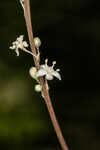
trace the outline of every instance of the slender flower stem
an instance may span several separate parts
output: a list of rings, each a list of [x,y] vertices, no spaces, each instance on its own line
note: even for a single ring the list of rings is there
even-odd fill
[[[28,51],[26,48],[22,48],[24,49],[20,49],[23,51],[30,54],[34,57],[36,57],[36,55],[32,52]]]
[[[56,118],[55,112],[54,112],[53,108],[49,94],[46,84],[46,83],[42,77],[40,78],[39,78],[41,86],[42,86],[42,93],[47,107],[49,112],[50,117],[56,133],[60,144],[63,150],[69,150],[67,145],[65,141],[60,128],[58,122]],[[25,5],[24,14],[27,28],[29,39],[30,44],[32,52],[33,53],[36,55],[37,53],[37,51],[36,51],[33,38],[34,38],[32,28],[31,20],[30,7],[30,0],[25,0],[24,5]],[[37,70],[40,68],[40,57],[37,62],[36,58],[35,60],[34,58],[35,62],[35,63]]]

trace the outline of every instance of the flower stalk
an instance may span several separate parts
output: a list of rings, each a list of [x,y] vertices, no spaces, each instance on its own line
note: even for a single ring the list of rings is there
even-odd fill
[[[24,11],[24,15],[27,29],[29,40],[30,45],[32,53],[33,55],[34,53],[33,58],[35,63],[35,67],[38,73],[38,77],[39,83],[41,87],[41,91],[45,102],[51,119],[53,125],[58,138],[60,144],[63,150],[69,150],[67,145],[62,134],[62,132],[59,125],[58,121],[57,121],[55,113],[52,105],[51,100],[49,93],[47,81],[48,78],[48,80],[52,78],[54,77],[52,76],[56,76],[59,80],[61,79],[60,74],[56,71],[53,70],[53,65],[54,67],[55,62],[54,62],[52,67],[51,68],[48,66],[42,66],[42,71],[41,68],[40,61],[40,53],[38,52],[38,48],[35,46],[34,37],[32,29],[31,19],[30,6],[30,0],[20,0],[20,2]],[[40,69],[42,72],[42,77],[38,71],[40,71]],[[49,70],[49,77],[47,77],[48,74],[47,73]],[[43,77],[43,72],[44,74],[46,78]],[[35,56],[37,57],[34,57]]]

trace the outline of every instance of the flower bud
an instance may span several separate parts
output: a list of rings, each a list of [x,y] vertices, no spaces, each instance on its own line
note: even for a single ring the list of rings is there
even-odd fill
[[[37,92],[41,92],[41,88],[42,89],[40,84],[36,84],[38,85],[35,85],[35,91]]]
[[[34,38],[34,43],[36,48],[39,49],[39,48],[41,44],[41,40],[37,37]]]
[[[32,78],[36,79],[36,73],[37,71],[35,67],[31,67],[29,70],[29,73]]]

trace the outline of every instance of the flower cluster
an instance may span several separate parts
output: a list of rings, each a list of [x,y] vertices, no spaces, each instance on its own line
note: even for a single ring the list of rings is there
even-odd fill
[[[45,63],[46,64],[40,65],[40,69],[37,71],[38,70],[34,67],[31,67],[29,71],[30,76],[33,78],[39,83],[38,77],[39,78],[40,77],[45,77],[46,80],[53,80],[54,77],[59,78],[57,79],[61,80],[61,77],[59,73],[59,69],[58,68],[55,72],[54,67],[56,63],[55,60],[52,64],[52,66],[48,66],[47,61],[48,63],[48,58],[47,60],[46,58]],[[40,84],[39,84],[35,86],[35,90],[38,92],[41,91],[41,87]]]
[[[36,80],[39,83],[35,85],[35,90],[38,92],[40,92],[42,88],[40,84],[39,79],[41,77],[45,77],[43,78],[47,81],[48,80],[53,80],[54,77],[59,78],[57,79],[61,80],[61,77],[59,73],[60,70],[58,69],[55,70],[54,67],[56,63],[56,61],[53,61],[51,66],[48,66],[48,59],[46,59],[45,62],[45,64],[40,65],[40,69],[38,70],[37,71],[36,67],[31,67],[29,71],[30,76]],[[40,55],[39,51],[39,48],[41,44],[41,40],[37,37],[34,38],[34,41],[35,47],[38,51],[38,54],[37,55],[35,55],[30,51],[26,49],[28,46],[27,42],[23,40],[24,36],[22,35],[21,35],[15,40],[17,41],[12,42],[12,46],[10,46],[10,49],[15,50],[15,51],[18,57],[19,55],[19,49],[24,51],[30,54],[35,57],[35,58],[38,62],[38,55],[39,53]],[[48,88],[48,85],[47,86]]]
[[[25,41],[23,41],[24,35],[20,35],[16,40],[17,41],[12,42],[12,46],[9,47],[10,49],[15,50],[15,51],[18,57],[19,55],[19,49],[25,52],[30,54],[35,57],[36,57],[36,55],[30,51],[26,49],[28,46],[27,42]]]
[[[12,42],[12,46],[8,47],[13,50],[14,48],[17,55],[18,57],[19,55],[19,49],[23,49],[22,50],[27,47],[28,47],[28,45],[26,41],[23,41],[24,36],[22,35],[21,35],[15,40],[17,41]]]

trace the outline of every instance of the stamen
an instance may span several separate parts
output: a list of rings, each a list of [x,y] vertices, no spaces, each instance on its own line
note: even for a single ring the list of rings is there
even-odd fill
[[[48,59],[45,59],[45,63],[47,66],[48,60]]]
[[[53,61],[52,64],[52,68],[55,66],[56,62],[57,61]]]
[[[60,69],[56,69],[57,72],[60,72]]]

